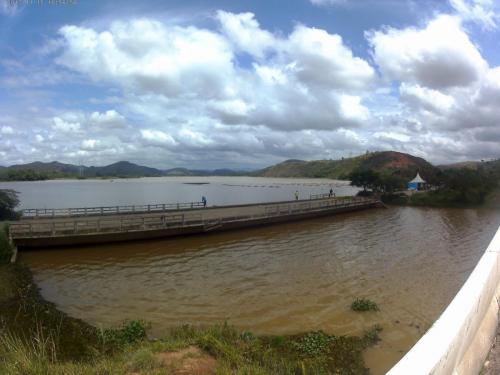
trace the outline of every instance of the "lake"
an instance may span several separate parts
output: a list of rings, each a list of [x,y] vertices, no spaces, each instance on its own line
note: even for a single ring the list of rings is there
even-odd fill
[[[374,374],[383,374],[422,336],[451,300],[471,272],[500,224],[499,211],[480,209],[443,209],[400,207],[391,207],[343,214],[306,221],[201,236],[66,249],[33,251],[21,253],[21,260],[30,266],[45,298],[56,303],[61,310],[98,326],[116,325],[125,319],[143,319],[152,323],[152,335],[158,336],[171,326],[187,323],[193,324],[228,323],[259,334],[286,334],[319,329],[336,334],[359,334],[374,324],[382,325],[381,343],[366,352],[365,359]],[[10,187],[20,191],[23,208],[158,203],[199,200],[204,194],[212,205],[291,199],[297,189],[304,198],[310,194],[325,193],[333,186],[337,196],[356,192],[344,182],[324,180],[209,177],[200,177],[122,180],[51,181],[1,184],[0,188]],[[350,304],[357,297],[367,297],[377,302],[382,311],[362,314],[350,311]]]

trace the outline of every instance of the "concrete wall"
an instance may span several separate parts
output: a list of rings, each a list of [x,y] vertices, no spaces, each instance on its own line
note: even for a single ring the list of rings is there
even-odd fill
[[[488,354],[498,326],[500,267],[500,227],[470,276],[448,307],[429,330],[405,356],[389,371],[388,375],[434,374],[438,375],[445,374],[455,375],[478,374]]]

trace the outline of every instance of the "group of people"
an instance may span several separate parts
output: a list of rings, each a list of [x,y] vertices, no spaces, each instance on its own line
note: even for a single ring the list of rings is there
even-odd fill
[[[333,188],[330,188],[328,196],[329,198],[333,197],[335,198],[336,196],[334,190],[333,192]],[[297,189],[294,194],[295,200],[298,200],[299,198],[299,193]]]
[[[201,202],[202,202],[204,208],[205,208],[207,204],[207,200],[205,196],[202,196]],[[329,195],[330,199],[331,197],[335,197],[335,194],[332,188],[330,188],[328,197]],[[294,194],[295,200],[299,200],[299,193],[297,189]]]

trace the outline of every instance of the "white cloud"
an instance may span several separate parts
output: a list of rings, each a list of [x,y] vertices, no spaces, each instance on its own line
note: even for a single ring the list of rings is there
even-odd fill
[[[9,142],[0,142],[0,151],[9,154],[8,160],[56,160],[103,164],[125,159],[162,168],[181,166],[204,168],[226,166],[261,166],[289,158],[318,159],[355,155],[368,150],[396,149],[441,161],[477,156],[485,158],[498,153],[498,125],[500,117],[500,67],[490,69],[461,24],[459,17],[438,16],[427,24],[403,29],[385,28],[367,34],[373,59],[366,60],[353,53],[348,44],[355,42],[332,32],[296,23],[288,34],[279,30],[263,29],[253,13],[236,14],[219,12],[208,21],[215,23],[210,30],[195,26],[179,26],[147,18],[94,26],[64,26],[60,31],[61,41],[45,58],[55,58],[62,72],[86,82],[94,80],[96,92],[81,107],[96,106],[86,111],[53,108],[53,102],[40,103],[32,101],[39,111],[10,116],[10,108],[0,106],[0,124],[7,124],[15,130]],[[36,146],[16,147],[15,143],[24,136]],[[377,72],[369,61],[378,64]],[[71,104],[64,100],[65,109]]]
[[[60,29],[60,33],[66,41],[66,49],[57,61],[64,66],[88,75],[96,81],[108,81],[121,85],[134,92],[163,94],[172,97],[180,96],[219,97],[224,96],[225,84],[233,69],[232,60],[233,55],[229,43],[221,36],[213,32],[193,27],[170,27],[149,19],[141,19],[128,22],[113,22],[109,30],[98,33],[92,29],[75,26],[65,26]]]
[[[351,50],[345,46],[340,35],[330,34],[324,30],[298,25],[290,36],[284,48],[287,55],[286,59],[290,60],[289,64],[293,62],[293,70],[300,81],[333,89],[365,89],[374,80],[374,70],[366,61],[353,55]]]
[[[400,87],[400,94],[403,100],[413,105],[419,109],[422,108],[428,111],[439,113],[447,112],[452,108],[455,103],[455,99],[452,96],[444,94],[439,91],[430,89],[417,85],[407,84],[403,82]]]
[[[0,133],[4,135],[10,135],[14,134],[14,129],[12,127],[8,126],[2,126],[0,130]]]
[[[450,4],[464,21],[471,21],[476,22],[482,25],[485,30],[493,30],[497,28],[497,22],[498,16],[495,12],[495,3],[491,0],[449,0]]]
[[[79,122],[72,122],[66,121],[59,117],[54,117],[53,120],[54,123],[52,127],[54,130],[66,133],[78,132],[80,130],[81,126]]]
[[[98,126],[102,126],[108,128],[122,128],[126,125],[125,117],[121,115],[121,114],[114,110],[109,110],[102,113],[97,112],[93,112],[90,116],[90,122]]]
[[[335,5],[345,4],[348,1],[346,0],[310,0],[310,2],[314,5],[320,6]]]
[[[372,31],[367,33],[367,38],[373,49],[373,58],[386,78],[409,82],[434,89],[439,89],[468,86],[481,79],[487,68],[487,64],[462,28],[459,19],[454,17],[442,15],[429,22],[424,29],[409,28],[405,29],[388,28],[382,31]]]
[[[176,145],[177,143],[172,136],[162,131],[149,129],[142,129],[141,132],[142,139],[145,140],[147,145],[164,146],[171,147]]]
[[[271,33],[260,28],[259,24],[255,18],[253,13],[244,13],[236,14],[223,11],[218,11],[216,17],[220,23],[223,32],[228,38],[240,50],[246,52],[256,57],[260,58],[264,57],[265,52],[273,47],[276,47],[277,41]]]
[[[93,139],[84,139],[81,144],[80,149],[86,151],[93,151],[99,148],[99,147],[101,143],[99,140]]]

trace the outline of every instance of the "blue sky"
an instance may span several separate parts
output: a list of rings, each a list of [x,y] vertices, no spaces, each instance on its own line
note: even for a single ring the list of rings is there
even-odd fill
[[[498,158],[500,154],[500,6],[491,0],[358,0],[236,1],[94,1],[0,0],[0,166],[39,160],[102,165],[124,159],[161,168],[180,166],[202,168],[257,168],[290,158],[312,159],[337,158],[378,150],[396,150],[422,156],[435,163]]]

